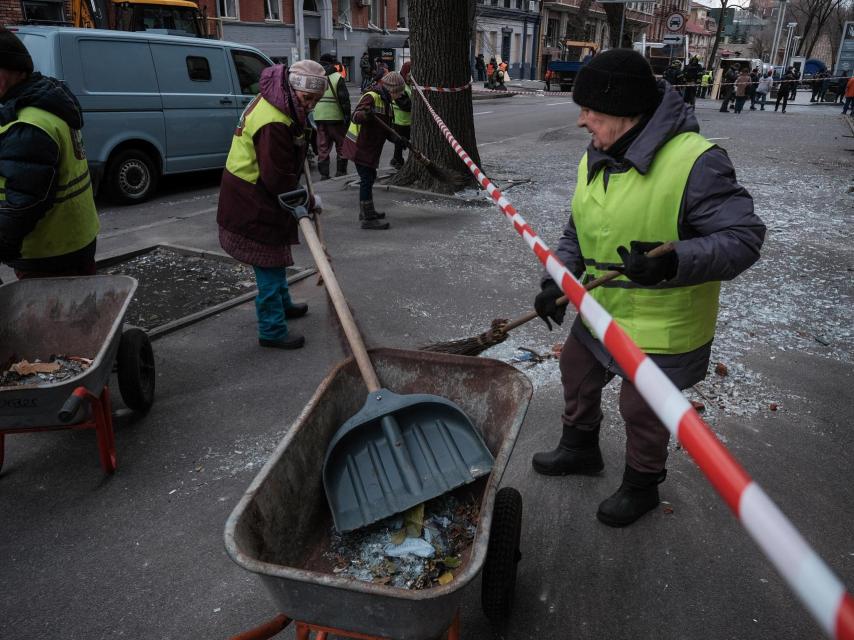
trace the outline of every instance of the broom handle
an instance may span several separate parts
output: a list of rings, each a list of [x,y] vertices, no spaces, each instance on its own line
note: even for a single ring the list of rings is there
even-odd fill
[[[506,333],[538,317],[537,311],[533,311],[511,321],[502,327],[501,332]],[[623,274],[621,271],[609,271],[601,276],[589,282],[585,285],[585,289],[589,291]],[[674,242],[666,242],[651,250],[646,255],[651,258],[659,257],[671,252],[676,248]],[[568,303],[568,297],[562,296],[555,301],[558,306],[564,305]]]
[[[414,147],[408,139],[401,135],[391,127],[384,122],[379,117],[375,117],[374,120],[383,128],[387,131],[395,135],[399,139],[407,143],[410,151],[412,153],[420,160],[426,164],[428,163],[432,163],[421,151]]]
[[[299,217],[299,224],[314,260],[323,279],[325,286],[334,306],[358,367],[370,394],[382,389],[380,383],[372,364],[362,337],[352,316],[351,312],[324,250],[311,221],[307,216]]]

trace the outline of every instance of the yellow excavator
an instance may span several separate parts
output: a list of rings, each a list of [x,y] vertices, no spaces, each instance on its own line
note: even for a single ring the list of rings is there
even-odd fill
[[[207,20],[196,2],[189,0],[71,0],[71,21],[74,26],[82,28],[93,28],[112,29],[124,31],[156,31],[176,35],[187,35],[199,37],[208,37]]]

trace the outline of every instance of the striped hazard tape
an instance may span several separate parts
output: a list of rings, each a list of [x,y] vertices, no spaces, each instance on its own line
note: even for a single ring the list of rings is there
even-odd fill
[[[461,92],[469,89],[473,86],[471,81],[463,86],[454,87],[432,86],[428,86],[420,87],[424,91],[437,92],[452,93]]]
[[[448,142],[522,237],[564,292],[666,427],[682,444],[727,504],[829,637],[844,640],[854,640],[854,600],[839,580],[772,501],[724,447],[688,401],[651,359],[644,354],[608,313],[564,266],[510,203],[473,161],[435,111],[413,77],[413,85]]]

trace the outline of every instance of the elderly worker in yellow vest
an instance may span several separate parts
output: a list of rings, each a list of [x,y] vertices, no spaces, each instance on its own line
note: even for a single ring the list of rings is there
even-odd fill
[[[0,261],[14,268],[19,278],[55,276],[90,275],[95,273],[95,253],[99,222],[81,134],[83,123],[81,109],[74,95],[59,81],[34,72],[32,59],[21,41],[11,32],[0,28]]]
[[[555,253],[568,269],[586,282],[613,268],[625,274],[591,292],[615,320],[681,390],[705,378],[715,331],[720,281],[733,279],[758,260],[766,228],[754,212],[752,197],[736,180],[735,171],[725,151],[700,135],[697,120],[677,93],[657,84],[647,60],[633,50],[617,49],[599,54],[580,70],[572,94],[580,109],[577,124],[591,133],[591,142],[579,165],[571,215]],[[596,516],[604,524],[617,527],[631,524],[659,503],[658,486],[666,476],[669,433],[611,357],[580,319],[576,319],[564,346],[560,362],[565,406],[562,416],[562,435],[556,449],[533,455],[533,470],[546,475],[597,474],[605,468],[599,445],[601,389],[616,375],[622,377],[619,405],[626,429],[626,457],[621,487],[600,505]],[[551,279],[544,279],[534,305],[542,319],[562,323],[565,307],[555,305],[562,292]],[[658,258],[645,254],[663,242],[675,242],[675,251]]]
[[[330,179],[330,155],[334,145],[336,153],[336,178],[347,174],[347,159],[342,156],[343,145],[351,115],[351,105],[345,78],[338,69],[340,65],[332,54],[326,53],[319,58],[327,76],[327,88],[314,110],[313,119],[317,125],[318,145],[318,155],[317,164],[322,180]]]
[[[259,346],[282,349],[295,349],[304,346],[304,337],[289,330],[287,320],[304,316],[308,310],[307,304],[291,301],[285,268],[293,264],[290,246],[298,243],[296,220],[279,207],[276,195],[296,189],[303,169],[307,148],[308,113],[315,107],[328,85],[322,65],[306,59],[288,68],[280,64],[267,68],[261,73],[259,95],[245,108],[235,131],[222,180],[217,215],[220,244],[229,255],[254,268],[258,291],[255,301]],[[321,207],[317,195],[312,205],[316,211]]]

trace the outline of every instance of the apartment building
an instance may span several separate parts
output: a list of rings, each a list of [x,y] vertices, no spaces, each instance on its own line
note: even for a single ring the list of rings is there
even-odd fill
[[[525,78],[533,79],[536,73],[537,47],[540,31],[540,0],[476,0],[475,13],[475,25],[472,50],[474,56],[482,53],[488,62],[491,58],[508,63],[510,77],[514,79]]]

